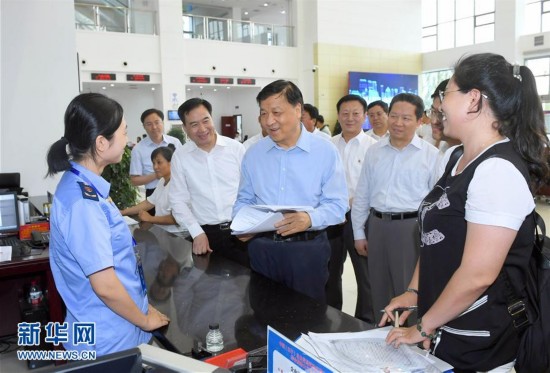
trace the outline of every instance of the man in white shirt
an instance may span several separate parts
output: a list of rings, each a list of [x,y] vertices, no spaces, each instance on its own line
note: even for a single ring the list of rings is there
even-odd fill
[[[134,146],[131,153],[130,170],[130,178],[133,185],[136,186],[145,185],[146,193],[146,197],[149,197],[154,191],[158,182],[158,175],[154,172],[150,154],[156,149],[160,147],[166,146],[171,143],[177,149],[182,146],[180,140],[174,137],[164,134],[164,122],[163,124],[164,115],[162,111],[155,109],[148,109],[141,114],[141,121],[148,136]]]
[[[319,116],[319,112],[317,108],[310,104],[304,104],[302,112],[302,116],[301,118],[302,122],[307,130],[307,131],[312,133],[323,138],[330,140],[331,136],[319,130],[316,125],[317,121],[317,117]]]
[[[389,137],[388,126],[388,105],[383,101],[379,100],[370,103],[367,108],[367,112],[370,124],[371,124],[372,128],[365,133],[371,137],[377,141],[383,138]]]
[[[267,136],[267,133],[263,127],[261,127],[261,123],[260,123],[261,131],[261,132],[257,134],[246,140],[243,144],[246,150],[248,150],[251,146],[255,144]],[[259,118],[258,116],[258,121],[260,122],[260,116]]]
[[[417,262],[420,242],[417,221],[419,204],[436,183],[434,171],[438,157],[438,149],[416,136],[416,130],[420,123],[425,108],[422,99],[416,95],[402,92],[393,98],[389,108],[389,138],[383,138],[368,149],[356,189],[351,212],[356,251],[361,255],[368,256],[368,263],[374,311],[383,309],[393,297],[405,292],[412,276]],[[381,315],[375,311],[376,323],[380,321]],[[414,292],[418,289],[409,289]]]
[[[332,250],[329,265],[329,278],[326,288],[328,304],[341,310],[342,304],[342,274],[347,251],[349,253],[354,269],[357,285],[357,300],[355,312],[355,317],[370,323],[374,323],[368,268],[368,262],[367,257],[358,255],[354,247],[353,234],[351,220],[351,215],[348,211],[346,215],[346,221],[344,225],[330,227],[327,231],[330,241]],[[351,207],[356,187],[367,150],[371,145],[376,144],[376,140],[366,135],[361,128],[367,116],[367,102],[359,95],[346,95],[339,100],[336,106],[338,114],[338,120],[343,131],[330,139],[337,147],[344,166],[349,197]]]
[[[198,255],[216,251],[242,264],[248,264],[247,254],[242,245],[231,234],[230,225],[233,205],[236,199],[240,177],[240,167],[245,148],[240,142],[217,134],[211,115],[212,107],[208,101],[198,98],[192,98],[183,103],[178,109],[178,113],[183,123],[183,128],[190,140],[174,153],[171,164],[172,177],[169,198],[172,209],[172,214],[180,226],[187,228],[193,240],[193,253]]]

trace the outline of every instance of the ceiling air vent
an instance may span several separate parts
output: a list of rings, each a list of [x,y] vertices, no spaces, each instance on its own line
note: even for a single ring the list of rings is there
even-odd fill
[[[534,46],[540,46],[544,44],[544,35],[534,36]]]

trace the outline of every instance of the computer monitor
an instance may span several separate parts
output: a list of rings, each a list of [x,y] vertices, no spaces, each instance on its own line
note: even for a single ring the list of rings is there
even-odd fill
[[[0,191],[0,236],[6,236],[17,235],[19,231],[19,213],[18,204],[17,193],[13,191]]]
[[[0,190],[14,191],[18,193],[21,193],[22,189],[20,186],[20,173],[0,173]]]
[[[142,373],[142,363],[141,352],[138,347],[98,357],[96,360],[71,362],[64,365],[49,368],[42,372],[51,373],[66,373],[70,372],[89,373],[118,373],[122,372],[135,373]]]

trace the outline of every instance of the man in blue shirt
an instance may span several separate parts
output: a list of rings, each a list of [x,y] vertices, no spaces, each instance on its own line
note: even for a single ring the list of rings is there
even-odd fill
[[[320,301],[325,302],[325,286],[328,276],[328,262],[331,250],[325,231],[327,226],[343,223],[348,206],[348,195],[343,167],[336,147],[331,143],[307,131],[300,121],[303,107],[303,97],[297,86],[288,81],[278,80],[264,87],[257,97],[260,108],[260,123],[268,135],[245,153],[242,164],[240,186],[233,212],[233,217],[245,205],[257,204],[307,206],[312,210],[284,213],[284,219],[275,224],[276,231],[250,236],[240,236],[241,240],[251,239],[249,246],[250,265],[255,271]]]

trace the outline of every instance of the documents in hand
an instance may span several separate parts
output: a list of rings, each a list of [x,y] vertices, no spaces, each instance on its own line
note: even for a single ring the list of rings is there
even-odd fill
[[[259,233],[277,230],[273,225],[283,219],[283,213],[304,211],[306,212],[313,211],[313,208],[309,206],[286,206],[264,205],[244,205],[239,211],[234,218],[231,225],[232,234],[235,235]]]
[[[353,333],[326,333],[322,334],[309,332],[307,336],[303,334],[295,343],[323,363],[339,372],[415,372],[437,373],[451,371],[453,367],[432,355],[428,355],[416,346],[402,345],[398,348],[386,344],[385,338],[391,327],[387,327],[368,331]]]

